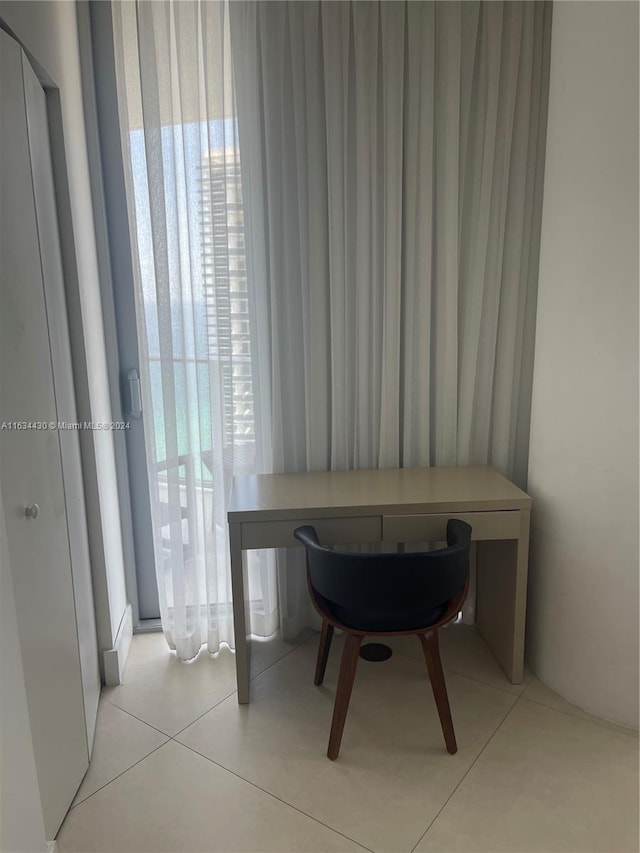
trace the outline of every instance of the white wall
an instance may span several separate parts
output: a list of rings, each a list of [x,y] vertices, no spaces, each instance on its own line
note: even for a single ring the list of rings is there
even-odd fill
[[[22,662],[20,650],[16,611],[2,503],[0,500],[0,650],[0,694],[2,698],[0,709],[0,850],[12,853],[38,853],[46,850],[45,832],[30,727]]]
[[[79,293],[77,309],[80,316],[75,317],[73,299],[69,300],[70,323],[76,370],[82,374],[86,391],[77,386],[79,419],[107,422],[112,421],[91,195],[82,97],[81,76],[75,3],[68,0],[53,2],[8,2],[0,0],[0,16],[27,50],[60,88],[65,151]],[[92,570],[96,603],[96,619],[99,645],[103,652],[113,648],[127,605],[113,437],[107,430],[81,434]],[[78,352],[82,355],[82,364],[78,364]]]
[[[540,679],[571,702],[591,712],[630,727],[638,728],[638,175],[638,4],[611,2],[563,2],[554,4],[552,34],[549,112],[542,232],[529,473],[529,488],[533,502],[528,651],[531,666]]]

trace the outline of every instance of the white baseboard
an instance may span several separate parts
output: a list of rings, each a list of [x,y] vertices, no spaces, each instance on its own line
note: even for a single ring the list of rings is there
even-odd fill
[[[115,686],[121,683],[133,636],[132,606],[128,603],[120,624],[113,649],[103,651],[104,678],[106,686]]]
[[[47,853],[57,853],[57,843],[54,839],[53,841],[48,841],[46,842],[47,848]]]

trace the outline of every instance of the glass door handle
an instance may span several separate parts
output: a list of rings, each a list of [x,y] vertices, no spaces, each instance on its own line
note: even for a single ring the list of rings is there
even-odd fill
[[[137,370],[133,368],[127,372],[127,381],[129,392],[129,415],[138,420],[142,414],[142,405],[140,381]]]

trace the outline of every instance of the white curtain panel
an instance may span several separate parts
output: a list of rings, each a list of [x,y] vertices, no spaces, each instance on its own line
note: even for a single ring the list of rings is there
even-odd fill
[[[526,480],[549,64],[551,9],[550,3],[358,2],[293,2],[232,2],[230,12],[245,204],[248,271],[262,358],[258,366],[258,405],[274,471],[291,471],[489,463],[525,487]],[[294,550],[277,554],[281,618],[285,630],[294,633],[306,620],[302,556]]]
[[[490,2],[241,2],[229,6],[245,196],[249,274],[266,360],[260,362],[260,412],[269,417],[273,468],[280,471],[489,463],[524,486],[526,474],[552,7],[548,3]]]
[[[205,642],[210,652],[217,652],[222,642],[234,646],[226,507],[233,474],[256,471],[263,457],[255,433],[253,364],[260,355],[255,346],[248,303],[241,173],[230,58],[228,8],[225,3],[144,2],[113,4],[114,33],[124,157],[128,179],[128,203],[137,274],[136,289],[144,421],[158,588],[162,623],[168,643],[185,660],[193,658]],[[273,555],[251,553],[248,566],[252,632],[267,637],[278,629],[277,595]]]
[[[239,471],[294,471],[399,466],[489,463],[525,486],[528,438],[551,22],[551,3],[399,2],[162,2],[114,3],[120,98],[128,129],[122,145],[130,168],[130,209],[139,265],[138,312],[158,580],[166,638],[182,658],[193,657],[201,643],[233,642],[225,513],[231,475]],[[300,554],[274,562],[265,553],[251,562],[252,632],[268,635],[279,625],[287,637],[311,620]]]

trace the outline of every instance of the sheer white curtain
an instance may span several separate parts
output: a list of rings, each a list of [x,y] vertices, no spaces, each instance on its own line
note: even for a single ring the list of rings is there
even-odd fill
[[[139,263],[139,334],[146,356],[145,394],[158,577],[167,639],[187,658],[207,639],[211,650],[232,639],[225,510],[231,473],[247,469],[289,471],[489,462],[524,485],[526,473],[551,16],[550,3],[358,2],[247,2],[149,2],[114,4],[121,98],[128,120],[127,152]],[[267,557],[253,564],[253,632],[269,634],[279,623],[285,635],[294,634],[310,619],[302,565],[292,554],[278,560],[277,578]]]
[[[547,94],[551,7],[549,3],[360,2],[231,3],[231,30],[245,193],[249,278],[265,318],[261,390],[270,409],[274,469],[285,470],[489,463],[524,485],[526,474]]]
[[[254,403],[256,349],[247,289],[241,172],[230,60],[228,10],[224,2],[141,2],[113,4],[114,32],[131,226],[137,265],[137,314],[144,416],[157,576],[162,622],[167,641],[182,659],[194,658],[204,642],[215,653],[222,642],[234,646],[226,507],[233,473],[254,471],[262,464],[261,441],[256,439]],[[252,554],[249,563],[252,632],[268,637],[279,626],[273,556]]]

